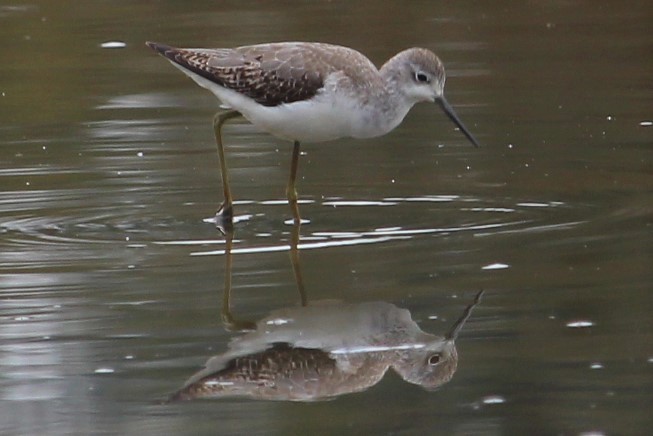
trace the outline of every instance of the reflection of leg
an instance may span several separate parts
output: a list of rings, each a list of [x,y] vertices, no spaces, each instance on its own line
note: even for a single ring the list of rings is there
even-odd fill
[[[300,296],[301,306],[307,306],[307,297],[305,291],[301,269],[298,246],[300,235],[300,224],[294,224],[291,237],[290,256],[296,283]]]
[[[230,109],[229,111],[217,113],[214,119],[214,130],[220,163],[224,195],[224,201],[220,209],[216,215],[219,224],[231,223],[233,215],[232,197],[229,184],[228,175],[221,130],[223,125],[229,120],[241,116],[239,112]]]
[[[298,207],[298,197],[296,189],[296,180],[299,156],[300,152],[300,145],[299,141],[294,141],[291,165],[289,180],[286,191],[288,202],[292,210],[294,223],[297,225],[301,223],[301,219]]]
[[[226,235],[225,248],[225,271],[223,298],[221,315],[222,321],[226,329],[230,331],[250,331],[255,330],[256,326],[254,322],[235,320],[231,312],[231,282],[232,258],[233,232],[228,232]]]

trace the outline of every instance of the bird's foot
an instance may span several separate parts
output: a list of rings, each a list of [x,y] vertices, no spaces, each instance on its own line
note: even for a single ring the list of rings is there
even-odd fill
[[[224,234],[233,232],[233,208],[231,204],[224,203],[219,209],[215,216],[215,224],[217,229]]]

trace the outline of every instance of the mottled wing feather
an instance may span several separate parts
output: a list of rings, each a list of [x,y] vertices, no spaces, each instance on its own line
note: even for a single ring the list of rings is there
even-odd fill
[[[242,94],[265,106],[274,106],[309,99],[317,94],[324,84],[324,76],[318,72],[295,68],[299,56],[298,52],[283,54],[263,51],[253,46],[237,49],[180,49],[169,47],[153,47],[165,57],[198,75],[221,86]]]
[[[247,96],[262,105],[271,107],[286,103],[291,103],[312,98],[323,89],[328,78],[333,73],[337,73],[338,80],[345,80],[345,83],[339,83],[340,88],[353,87],[364,88],[380,84],[381,79],[375,66],[360,52],[345,47],[318,43],[280,43],[245,46],[232,49],[182,49],[149,42],[149,46],[170,60],[212,82]]]
[[[317,389],[316,384],[323,382],[328,384],[329,378],[336,374],[336,362],[327,352],[317,349],[295,348],[283,343],[279,343],[266,350],[248,355],[236,357],[226,362],[224,367],[216,372],[207,374],[200,370],[201,378],[193,377],[185,386],[170,397],[170,401],[186,400],[195,398],[237,395],[248,395],[259,398],[291,399],[295,395],[302,395]]]

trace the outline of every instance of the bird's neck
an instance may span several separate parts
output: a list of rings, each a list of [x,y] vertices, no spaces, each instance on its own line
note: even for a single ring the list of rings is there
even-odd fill
[[[409,111],[416,102],[406,94],[403,84],[405,79],[402,75],[405,69],[401,67],[405,62],[402,52],[389,59],[381,68],[379,72],[384,84],[384,91],[385,95],[382,104],[385,110],[388,114],[388,120],[392,120],[391,124],[393,128],[400,124]]]
[[[396,76],[388,76],[383,78],[385,86],[382,97],[377,100],[378,107],[384,115],[382,122],[385,128],[384,134],[389,132],[399,125],[403,120],[411,108],[415,103],[410,100],[398,85]]]

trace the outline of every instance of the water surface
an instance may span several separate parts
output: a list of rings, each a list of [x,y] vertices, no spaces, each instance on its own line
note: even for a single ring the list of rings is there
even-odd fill
[[[652,255],[653,35],[650,31],[653,9],[643,2],[553,2],[518,5],[504,2],[334,2],[296,5],[261,2],[95,2],[81,5],[40,1],[0,6],[0,34],[5,43],[0,88],[0,265],[0,434],[321,434],[344,433],[371,434],[645,434],[650,427],[649,408],[653,402]],[[458,337],[459,366],[451,381],[432,393],[390,374],[366,391],[312,403],[271,402],[232,398],[160,404],[211,356],[224,352],[233,336],[221,322],[226,239],[208,222],[221,202],[220,174],[210,123],[218,102],[143,45],[147,39],[183,46],[229,46],[280,40],[320,40],[356,47],[379,64],[403,48],[423,45],[439,53],[448,70],[447,98],[484,147],[473,149],[436,107],[418,105],[397,130],[382,138],[305,146],[300,165],[301,212],[312,222],[300,228],[299,255],[307,301],[337,300],[349,305],[380,301],[407,309],[422,330],[442,335],[481,288],[486,294]],[[227,151],[237,215],[232,268],[233,309],[246,319],[259,320],[274,310],[300,305],[290,252],[293,228],[283,223],[291,215],[283,200],[291,147],[244,123],[227,127]]]

